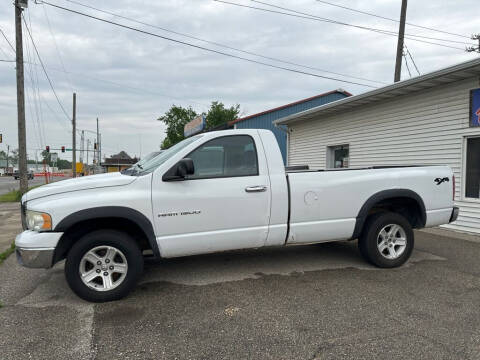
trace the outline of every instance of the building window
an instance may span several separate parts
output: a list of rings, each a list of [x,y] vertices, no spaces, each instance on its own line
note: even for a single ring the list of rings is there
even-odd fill
[[[349,168],[349,145],[338,145],[336,146],[329,146],[327,149],[327,168]]]
[[[465,197],[469,198],[473,198],[480,199],[480,136],[475,138],[467,138],[466,155],[465,185]]]

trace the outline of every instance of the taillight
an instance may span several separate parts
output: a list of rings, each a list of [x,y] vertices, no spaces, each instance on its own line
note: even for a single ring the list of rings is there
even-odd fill
[[[452,179],[452,201],[456,200],[455,199],[455,177],[453,174]]]

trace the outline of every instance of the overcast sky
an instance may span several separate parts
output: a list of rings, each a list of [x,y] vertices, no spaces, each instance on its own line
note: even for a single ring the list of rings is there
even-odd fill
[[[77,93],[77,129],[95,130],[95,118],[99,117],[105,155],[124,150],[133,156],[157,150],[164,136],[164,125],[157,120],[172,104],[191,106],[198,112],[206,111],[211,101],[221,101],[228,105],[240,103],[243,116],[338,88],[357,94],[370,90],[366,87],[271,68],[212,53],[117,27],[45,5],[36,4],[30,0],[25,16],[42,59],[66,114],[60,108],[40,66],[26,64],[27,120],[27,146],[30,157],[34,157],[35,148],[71,146],[71,126],[67,117],[71,115],[73,90]],[[387,83],[393,82],[397,37],[339,25],[242,8],[209,0],[136,1],[132,0],[78,0],[82,3],[161,27],[267,56],[316,68]],[[478,0],[427,0],[409,2],[407,22],[467,36],[479,31],[477,11]],[[264,0],[272,4],[323,17],[364,26],[396,31],[399,24],[323,4],[314,0]],[[0,62],[0,131],[4,137],[0,149],[6,150],[6,144],[17,147],[15,68],[13,63]],[[421,73],[425,73],[474,58],[480,55],[406,39],[406,43]],[[52,3],[190,43],[276,65],[376,86],[380,84],[274,62],[187,38],[88,9],[64,0],[48,0]],[[401,0],[328,0],[335,3],[393,18],[399,18]],[[0,27],[10,41],[15,44],[13,1],[2,1],[0,8]],[[406,33],[471,43],[469,39],[421,29],[407,25]],[[25,62],[37,63],[28,34],[24,28]],[[0,35],[0,60],[13,60],[14,55],[7,42]],[[230,0],[250,6],[269,8],[249,0]],[[464,44],[426,40],[464,49]],[[31,85],[38,78],[39,95],[34,96],[36,87]],[[404,66],[402,80],[410,77]],[[416,72],[410,62],[412,75]]]

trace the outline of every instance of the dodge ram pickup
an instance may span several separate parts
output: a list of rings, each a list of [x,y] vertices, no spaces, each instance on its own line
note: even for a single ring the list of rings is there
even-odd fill
[[[421,166],[318,170],[307,170],[301,167],[285,168],[275,136],[268,130],[228,130],[200,134],[186,139],[125,173],[108,173],[57,182],[31,190],[22,197],[21,209],[24,231],[16,237],[16,253],[19,262],[28,267],[48,268],[66,258],[64,269],[68,285],[81,298],[96,302],[115,300],[126,296],[134,287],[142,272],[145,257],[168,258],[240,249],[295,245],[358,239],[359,252],[369,262],[379,267],[388,268],[400,266],[408,260],[414,247],[414,228],[431,227],[455,221],[459,210],[453,203],[454,176],[448,166]]]

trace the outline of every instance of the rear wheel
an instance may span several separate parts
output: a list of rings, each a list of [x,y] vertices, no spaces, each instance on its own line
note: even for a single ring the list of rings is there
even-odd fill
[[[409,258],[413,250],[414,244],[414,234],[411,226],[406,218],[398,214],[390,212],[385,212],[372,215],[368,218],[363,231],[359,239],[359,248],[361,253],[366,260],[375,265],[380,267],[387,268],[398,267],[405,263]]]
[[[95,302],[102,302],[116,300],[123,298],[134,288],[143,270],[143,256],[136,242],[127,234],[113,230],[98,230],[85,235],[69,250],[65,265],[65,273],[68,284],[75,293],[84,300]]]

